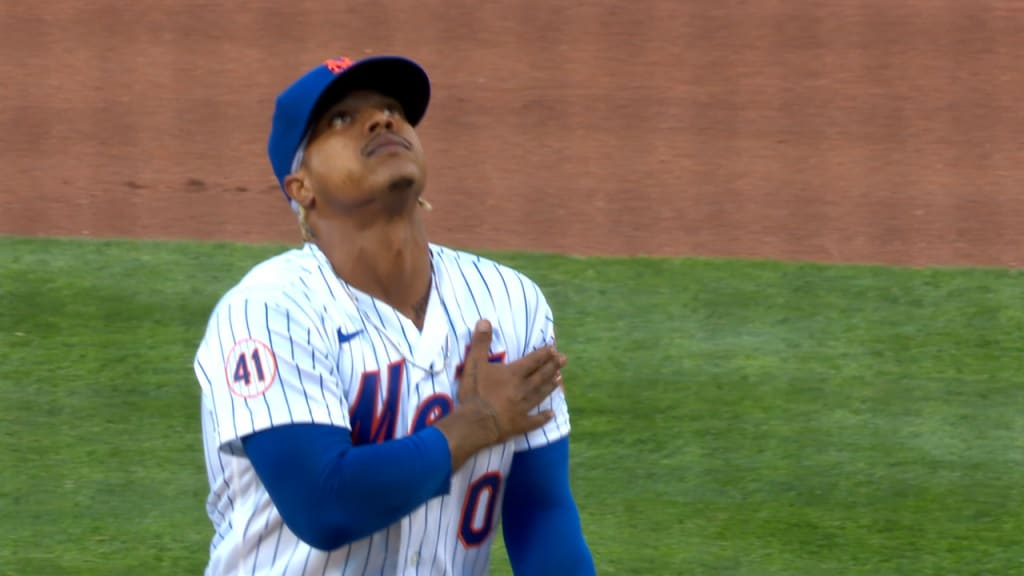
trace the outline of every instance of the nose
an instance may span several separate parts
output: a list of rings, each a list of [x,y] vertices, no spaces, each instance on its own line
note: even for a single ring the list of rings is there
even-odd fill
[[[368,132],[372,134],[383,130],[392,131],[396,128],[392,114],[387,110],[375,110],[369,120],[367,127]]]

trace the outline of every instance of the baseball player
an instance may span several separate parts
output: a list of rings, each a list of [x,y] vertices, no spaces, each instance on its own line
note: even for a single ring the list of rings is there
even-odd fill
[[[277,98],[268,144],[269,159],[285,197],[297,214],[305,243],[254,266],[214,307],[193,364],[201,390],[202,429],[210,490],[206,508],[214,528],[206,574],[340,575],[395,574],[452,575],[488,573],[490,549],[499,521],[513,570],[518,574],[594,574],[594,567],[569,483],[569,420],[561,373],[567,358],[556,350],[552,312],[540,288],[523,274],[495,262],[428,242],[423,225],[424,154],[415,128],[425,115],[430,94],[429,78],[417,63],[395,55],[360,59],[334,58],[306,72]]]

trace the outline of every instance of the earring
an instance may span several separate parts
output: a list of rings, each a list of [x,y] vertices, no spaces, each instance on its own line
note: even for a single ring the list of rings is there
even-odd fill
[[[431,211],[432,210],[432,206],[430,202],[421,197],[419,198],[418,199],[418,203],[423,209],[427,211]]]

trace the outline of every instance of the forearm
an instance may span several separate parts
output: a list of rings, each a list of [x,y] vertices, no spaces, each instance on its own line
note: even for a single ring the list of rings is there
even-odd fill
[[[376,444],[353,447],[343,459],[338,459],[326,477],[325,487],[332,489],[329,501],[344,504],[347,517],[357,519],[353,540],[387,526],[406,515],[429,499],[448,491],[451,473],[445,439],[442,435],[428,429],[411,436]],[[338,482],[331,482],[329,478],[338,478]],[[357,524],[365,520],[364,526]]]
[[[514,574],[573,576],[588,576],[596,573],[590,551],[583,536],[578,513],[574,505],[565,505],[560,507],[532,511],[524,515],[514,515],[504,520],[504,540]]]
[[[595,573],[592,556],[583,535],[579,514],[569,486],[568,467],[569,462],[568,439],[564,438],[545,447],[515,454],[509,475],[503,507],[504,540],[513,570],[516,574],[575,576],[588,576]]]
[[[439,431],[428,429],[408,437],[372,445],[352,447],[348,429],[311,425],[290,425],[260,432],[242,439],[248,456],[286,524],[299,538],[320,549],[330,550],[367,536],[395,522],[431,498],[447,492],[451,473],[450,459],[445,438]]]

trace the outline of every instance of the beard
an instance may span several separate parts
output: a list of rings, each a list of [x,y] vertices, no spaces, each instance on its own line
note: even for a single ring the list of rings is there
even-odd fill
[[[381,206],[385,214],[394,217],[401,216],[415,209],[422,187],[421,183],[417,178],[407,175],[398,175],[388,181],[385,193],[379,196]]]
[[[413,190],[417,183],[416,179],[410,176],[402,175],[394,178],[389,182],[387,188],[389,196],[390,195],[398,196],[407,195]]]

